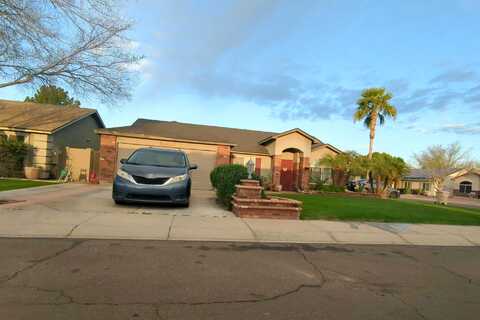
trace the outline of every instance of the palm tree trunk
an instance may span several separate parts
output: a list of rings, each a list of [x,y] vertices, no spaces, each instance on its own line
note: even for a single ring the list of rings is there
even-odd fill
[[[368,160],[371,160],[373,155],[373,147],[374,143],[376,126],[377,118],[377,113],[373,112],[371,116],[370,129],[370,140],[369,145]],[[367,179],[369,179],[372,192],[374,192],[374,185],[373,178],[370,171],[369,173],[367,170]]]
[[[376,127],[377,117],[377,113],[373,112],[371,116],[370,129],[370,139],[369,146],[368,159],[371,160],[372,158],[373,152],[373,148],[375,136]]]

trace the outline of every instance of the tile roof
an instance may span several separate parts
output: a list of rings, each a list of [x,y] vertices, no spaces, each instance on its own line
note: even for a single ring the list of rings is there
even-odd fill
[[[402,178],[409,180],[407,179],[410,179],[427,180],[432,178],[432,175],[430,171],[425,169],[410,169],[409,173]],[[453,169],[449,169],[445,170],[445,174],[448,175],[452,174],[460,170],[461,169],[457,169],[451,168]]]
[[[48,104],[41,104],[29,102],[25,102],[5,100],[0,100],[0,127],[4,127],[25,130],[30,130],[52,132],[77,120],[92,114],[96,114],[99,122],[103,128],[104,126],[102,121],[95,109],[84,108],[69,106],[60,106]]]
[[[143,119],[139,119],[130,126],[105,129],[97,130],[97,132],[131,135],[136,135],[183,140],[211,142],[214,143],[224,143],[234,145],[233,151],[238,152],[268,154],[266,148],[257,142],[279,134],[274,132],[270,132],[213,126],[184,123],[173,121],[164,121]]]

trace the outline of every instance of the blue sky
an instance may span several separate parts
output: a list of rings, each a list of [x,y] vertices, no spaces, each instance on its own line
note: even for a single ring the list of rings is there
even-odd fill
[[[133,92],[132,100],[115,107],[103,106],[92,100],[82,104],[97,108],[108,126],[128,125],[139,117],[273,131],[280,131],[298,127],[341,149],[366,153],[368,146],[368,132],[360,123],[354,124],[352,118],[355,102],[362,89],[373,86],[384,86],[393,93],[400,116],[377,130],[375,150],[389,152],[411,161],[413,154],[432,144],[445,144],[459,141],[475,158],[480,159],[480,53],[480,1],[472,0],[333,1],[282,0],[196,1],[175,0],[170,1],[140,0],[127,2],[125,14],[137,22],[129,36],[136,51],[147,57],[138,67],[140,75]],[[31,93],[27,88],[2,90],[2,98],[22,99]]]

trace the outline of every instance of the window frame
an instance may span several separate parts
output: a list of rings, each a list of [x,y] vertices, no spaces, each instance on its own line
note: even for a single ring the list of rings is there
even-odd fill
[[[459,183],[459,192],[463,194],[468,194],[472,192],[473,188],[473,183],[470,181],[463,181]]]

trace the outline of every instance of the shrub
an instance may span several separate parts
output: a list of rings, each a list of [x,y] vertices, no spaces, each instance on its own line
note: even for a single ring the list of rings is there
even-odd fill
[[[24,162],[31,148],[31,146],[20,141],[14,140],[0,140],[0,176],[13,177],[23,177],[23,170]]]
[[[241,165],[235,164],[229,164],[216,167],[210,174],[210,177],[212,185],[216,190],[217,199],[225,206],[230,207],[232,197],[235,192],[235,185],[239,184],[241,179],[248,179],[248,172],[246,167]]]
[[[325,184],[321,184],[316,186],[316,190],[318,191],[327,192],[345,192],[345,187],[336,186],[334,185]]]
[[[412,192],[412,190],[410,186],[408,184],[404,191],[405,194],[411,194]]]

